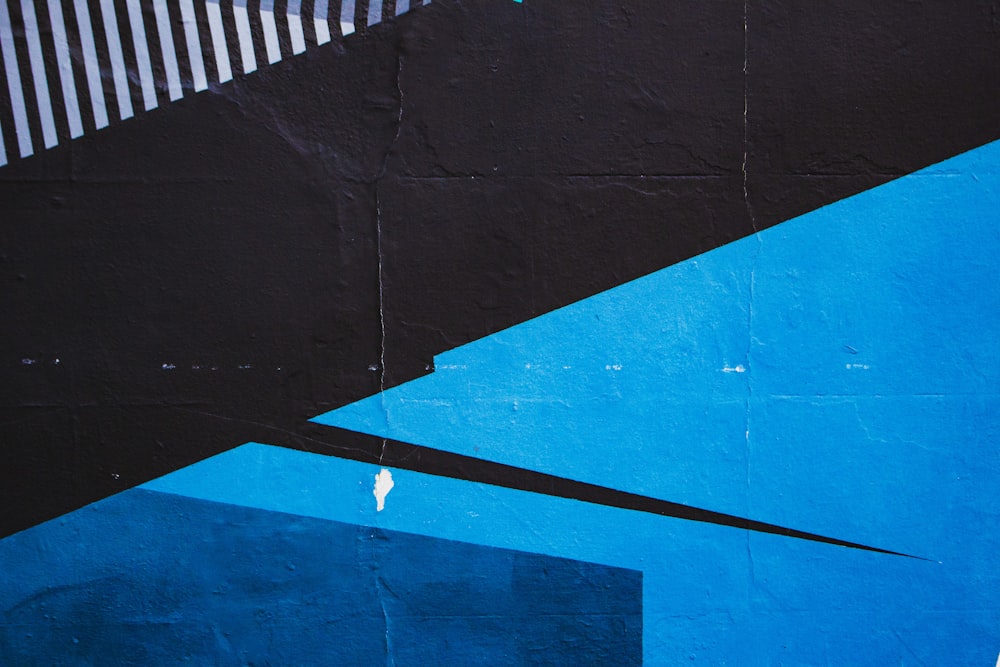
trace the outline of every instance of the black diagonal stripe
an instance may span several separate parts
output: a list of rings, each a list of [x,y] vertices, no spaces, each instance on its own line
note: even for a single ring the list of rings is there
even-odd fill
[[[114,0],[115,11],[126,71],[130,86],[130,96],[134,114],[138,115],[145,111],[145,106],[142,89],[137,56],[134,43],[134,38],[126,0]]]
[[[193,76],[190,56],[187,45],[187,37],[185,32],[179,3],[172,1],[167,3],[170,30],[173,41],[182,92],[184,96],[193,95]],[[176,102],[181,100],[173,100]]]
[[[311,424],[300,430],[300,437],[290,439],[288,433],[274,433],[280,440],[270,442],[318,453],[445,477],[569,499],[587,503],[745,530],[890,555],[925,560],[929,559],[747,518],[641,495],[620,490],[414,444],[368,436],[336,428]]]
[[[43,0],[34,4],[44,65],[52,112],[59,143],[70,141],[68,123],[58,64],[56,60],[56,50],[51,28],[51,19],[49,12],[48,3]]]
[[[144,25],[153,76],[155,94],[158,109],[170,104],[167,78],[163,53],[163,48],[152,2],[151,0],[141,0],[142,17]]]
[[[91,76],[96,80],[93,102],[103,103],[103,127],[111,126],[119,121],[119,109],[112,79],[111,67],[103,21],[103,16],[98,2],[94,0],[80,0],[80,16],[83,20],[83,30],[89,30],[92,51],[85,54],[84,63],[90,71],[86,79],[88,88],[91,84]],[[95,109],[95,123],[99,114]]]
[[[216,60],[207,11],[204,0],[195,0],[193,2],[202,56],[206,77],[209,87],[219,82],[219,70]]]
[[[64,1],[62,5],[73,79],[74,79],[84,135],[92,134],[96,131],[96,127],[91,96],[85,66],[78,20],[75,3],[71,1]]]
[[[233,4],[232,0],[221,0],[219,4],[222,17],[223,29],[226,41],[226,47],[228,51],[231,70],[233,78],[237,79],[245,75],[243,67],[241,45],[237,28]]]
[[[307,51],[311,48],[317,46],[317,37],[314,23],[315,13],[315,0],[301,0],[300,5],[300,10],[303,29],[303,35],[306,42]]]
[[[269,67],[269,60],[267,52],[261,15],[260,14],[261,5],[259,0],[247,0],[247,10],[252,40],[253,50],[255,55],[258,72]]]
[[[281,59],[286,60],[293,57],[290,32],[288,23],[287,8],[287,0],[274,0],[273,8],[273,12]]]

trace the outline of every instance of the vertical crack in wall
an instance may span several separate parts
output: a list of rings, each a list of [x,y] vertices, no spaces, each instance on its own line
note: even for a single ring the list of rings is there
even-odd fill
[[[384,627],[384,640],[385,662],[387,666],[393,665],[392,651],[390,633],[390,622],[388,612],[386,608],[383,589],[388,589],[378,571],[377,560],[377,529],[373,528],[371,534],[371,569]]]
[[[378,373],[379,371],[379,393],[382,402],[381,406],[387,423],[388,423],[388,412],[384,396],[386,384],[386,330],[384,284],[384,267],[382,213],[380,186],[387,173],[388,164],[392,151],[400,136],[403,111],[403,95],[401,87],[402,53],[397,50],[396,59],[395,84],[398,106],[393,137],[385,149],[379,170],[374,181],[374,188],[376,211],[376,220],[377,284],[380,331]],[[387,439],[383,438],[379,461],[381,466],[387,446]]]
[[[748,180],[749,130],[748,113],[749,83],[750,1],[745,0],[743,10],[743,27],[744,49],[743,72],[743,134],[742,179],[743,199],[745,210],[750,222],[756,244],[752,254],[748,288],[747,325],[747,341],[745,353],[746,381],[745,416],[745,456],[746,516],[752,516],[750,485],[751,453],[751,423],[753,366],[751,360],[753,341],[753,304],[757,266],[761,249],[761,239],[749,193]],[[746,531],[746,547],[750,573],[748,596],[749,602],[749,587],[753,587],[755,580],[755,572],[751,546],[752,531]]]
[[[389,159],[400,135],[403,111],[403,95],[401,87],[402,55],[397,49],[396,60],[395,85],[398,104],[393,135],[383,154],[380,167],[374,181],[374,189],[376,213],[376,224],[375,235],[377,258],[377,280],[380,333],[378,370],[379,374],[379,393],[383,413],[388,425],[388,411],[384,395],[386,384],[386,353],[385,282],[383,243],[382,207],[380,187],[387,173]],[[386,665],[394,665],[390,633],[390,622],[384,599],[384,583],[378,572],[377,552],[376,548],[377,530],[374,526],[371,533],[372,555],[372,565],[376,590],[385,628],[385,645]],[[382,465],[387,445],[387,438],[383,438],[378,465]]]

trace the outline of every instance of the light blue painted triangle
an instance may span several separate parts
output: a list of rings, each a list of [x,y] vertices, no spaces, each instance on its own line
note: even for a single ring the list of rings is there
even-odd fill
[[[939,462],[929,454],[960,446],[964,452],[990,446],[975,434],[996,432],[995,401],[1000,382],[1000,143],[993,143],[436,357],[433,374],[312,419],[321,423],[693,505],[843,535],[844,522],[883,539],[888,528],[871,517],[884,512],[897,525],[919,509],[905,492],[890,494],[884,488],[916,488],[925,496]]]

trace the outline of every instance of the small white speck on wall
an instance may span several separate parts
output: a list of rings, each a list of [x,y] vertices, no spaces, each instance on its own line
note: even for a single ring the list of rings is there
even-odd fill
[[[387,469],[383,468],[380,472],[375,475],[375,483],[373,493],[377,502],[377,511],[383,511],[385,504],[385,498],[394,486],[394,483],[391,472]]]

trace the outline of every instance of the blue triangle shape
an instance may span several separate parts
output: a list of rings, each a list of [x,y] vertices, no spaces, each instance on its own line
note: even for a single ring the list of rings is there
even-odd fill
[[[819,494],[831,506],[811,514],[815,524],[842,519],[842,508],[867,496],[875,507],[886,501],[870,490],[886,475],[885,466],[906,459],[914,446],[936,447],[991,407],[977,404],[957,422],[955,399],[994,395],[1000,384],[1000,261],[1000,142],[996,142],[438,356],[430,375],[312,419],[316,422],[734,514],[763,511],[772,518],[803,521],[802,511],[787,513],[780,495],[811,493],[810,480],[837,473],[852,481]],[[844,469],[845,456],[858,466]]]

